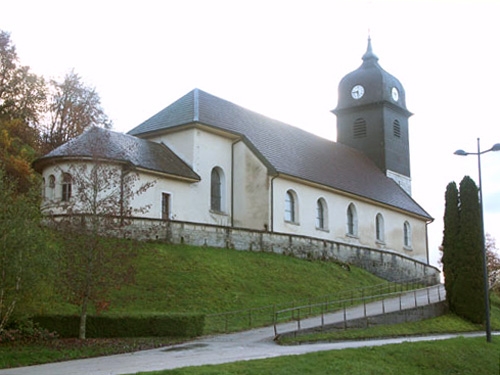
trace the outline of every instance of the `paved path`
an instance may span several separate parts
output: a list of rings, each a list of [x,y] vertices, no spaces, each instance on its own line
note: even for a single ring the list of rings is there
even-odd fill
[[[288,355],[297,355],[313,352],[382,345],[412,341],[447,339],[456,335],[444,335],[429,337],[421,337],[381,340],[368,340],[357,342],[330,343],[292,346],[280,346],[275,344],[273,340],[274,334],[273,326],[237,333],[205,337],[180,345],[119,355],[78,360],[19,368],[0,370],[0,375],[102,375],[131,374],[143,371],[151,371],[209,364],[218,364],[244,360],[259,359]],[[444,296],[442,289],[432,288],[428,294],[426,290],[408,294],[403,298],[394,298],[383,302],[387,313],[401,304],[410,308],[414,306],[416,299],[419,306],[435,300],[430,296]],[[381,301],[366,306],[367,315],[376,315],[380,313]],[[361,306],[347,311],[349,318],[364,316],[365,308]],[[286,323],[278,326],[278,332],[284,332],[296,329],[296,323]],[[325,316],[327,322],[342,321],[344,317],[343,313]],[[301,321],[301,327],[313,326],[319,321],[315,318]],[[477,336],[483,335],[478,332]]]

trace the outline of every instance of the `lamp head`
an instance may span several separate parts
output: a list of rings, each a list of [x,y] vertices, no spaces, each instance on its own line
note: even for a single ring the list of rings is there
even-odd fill
[[[500,143],[496,143],[491,149],[491,151],[500,151]]]
[[[470,154],[461,149],[457,150],[453,153],[456,155],[463,156],[468,156],[466,155]],[[500,147],[500,144],[497,145]]]

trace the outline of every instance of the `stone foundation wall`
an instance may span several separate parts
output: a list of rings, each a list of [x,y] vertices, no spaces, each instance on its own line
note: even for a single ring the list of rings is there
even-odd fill
[[[329,260],[362,268],[386,280],[393,281],[427,277],[427,283],[431,286],[440,282],[440,272],[437,268],[420,261],[395,252],[359,246],[309,237],[280,233],[276,233],[194,223],[174,221],[160,221],[139,219],[135,221],[134,226],[138,229],[135,237],[139,238],[160,240],[175,244],[188,244],[198,246],[205,246],[250,251],[261,251],[293,256],[304,259],[314,259]],[[154,228],[148,232],[145,228]],[[140,233],[147,233],[146,237]]]
[[[110,235],[121,238],[135,238],[141,240],[157,240],[175,244],[187,244],[197,246],[206,246],[220,248],[228,248],[245,251],[259,251],[270,252],[305,259],[314,259],[335,261],[343,264],[347,267],[353,265],[364,269],[388,281],[396,281],[420,278],[426,278],[428,286],[440,283],[440,272],[437,268],[420,261],[395,252],[359,246],[333,241],[324,240],[311,237],[227,227],[197,223],[176,221],[166,221],[154,219],[136,218],[127,226],[111,231]]]

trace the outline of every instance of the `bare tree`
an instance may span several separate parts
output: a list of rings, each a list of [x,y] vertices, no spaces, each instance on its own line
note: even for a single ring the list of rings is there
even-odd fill
[[[485,243],[486,247],[487,263],[489,279],[489,285],[490,289],[500,289],[500,255],[499,255],[495,240],[490,234],[486,234],[486,241]]]
[[[62,200],[59,207],[64,209],[66,219],[58,224],[65,234],[66,244],[62,259],[65,288],[71,302],[80,307],[80,325],[79,338],[86,339],[86,321],[89,309],[92,305],[97,312],[107,307],[109,302],[107,299],[110,292],[117,287],[132,280],[134,272],[131,261],[134,257],[136,248],[131,242],[123,244],[118,248],[109,242],[109,236],[116,236],[119,232],[123,235],[135,216],[148,211],[151,205],[133,207],[133,200],[151,188],[155,182],[141,182],[139,175],[131,165],[111,161],[103,156],[106,152],[105,146],[107,142],[106,136],[100,136],[93,145],[93,154],[90,160],[76,162],[61,170],[64,177],[62,189]]]
[[[101,126],[105,128],[111,128],[111,123],[101,106],[101,99],[95,88],[90,87],[84,84],[80,76],[73,70],[65,76],[63,82],[58,82],[55,80],[50,80],[49,91],[50,96],[48,106],[48,113],[45,123],[42,127],[42,138],[45,152],[49,152],[54,149],[79,135],[86,129],[93,126]]]

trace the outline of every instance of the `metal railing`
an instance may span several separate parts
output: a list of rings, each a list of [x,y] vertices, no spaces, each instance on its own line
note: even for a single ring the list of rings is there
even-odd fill
[[[274,328],[275,336],[278,336],[278,325],[295,321],[296,327],[289,326],[285,329],[288,331],[300,331],[303,329],[312,327],[321,328],[328,324],[339,323],[346,329],[350,320],[362,318],[366,319],[369,316],[384,314],[391,312],[397,312],[435,303],[445,300],[445,294],[442,285],[437,285],[432,287],[428,287],[410,290],[401,290],[388,293],[334,301],[294,307],[281,310],[275,312],[274,323]],[[303,321],[308,320],[309,327],[303,327]],[[349,309],[357,306],[363,308],[353,309]],[[309,319],[314,316],[318,319]],[[329,321],[325,318],[329,316]]]
[[[425,277],[417,279],[403,280],[396,282],[387,282],[367,287],[357,288],[323,296],[291,301],[287,303],[277,304],[254,308],[206,315],[205,334],[234,332],[252,328],[276,325],[282,322],[297,320],[312,316],[318,316],[347,307],[363,304],[370,299],[373,301],[389,295],[419,289],[429,284],[429,280]]]

